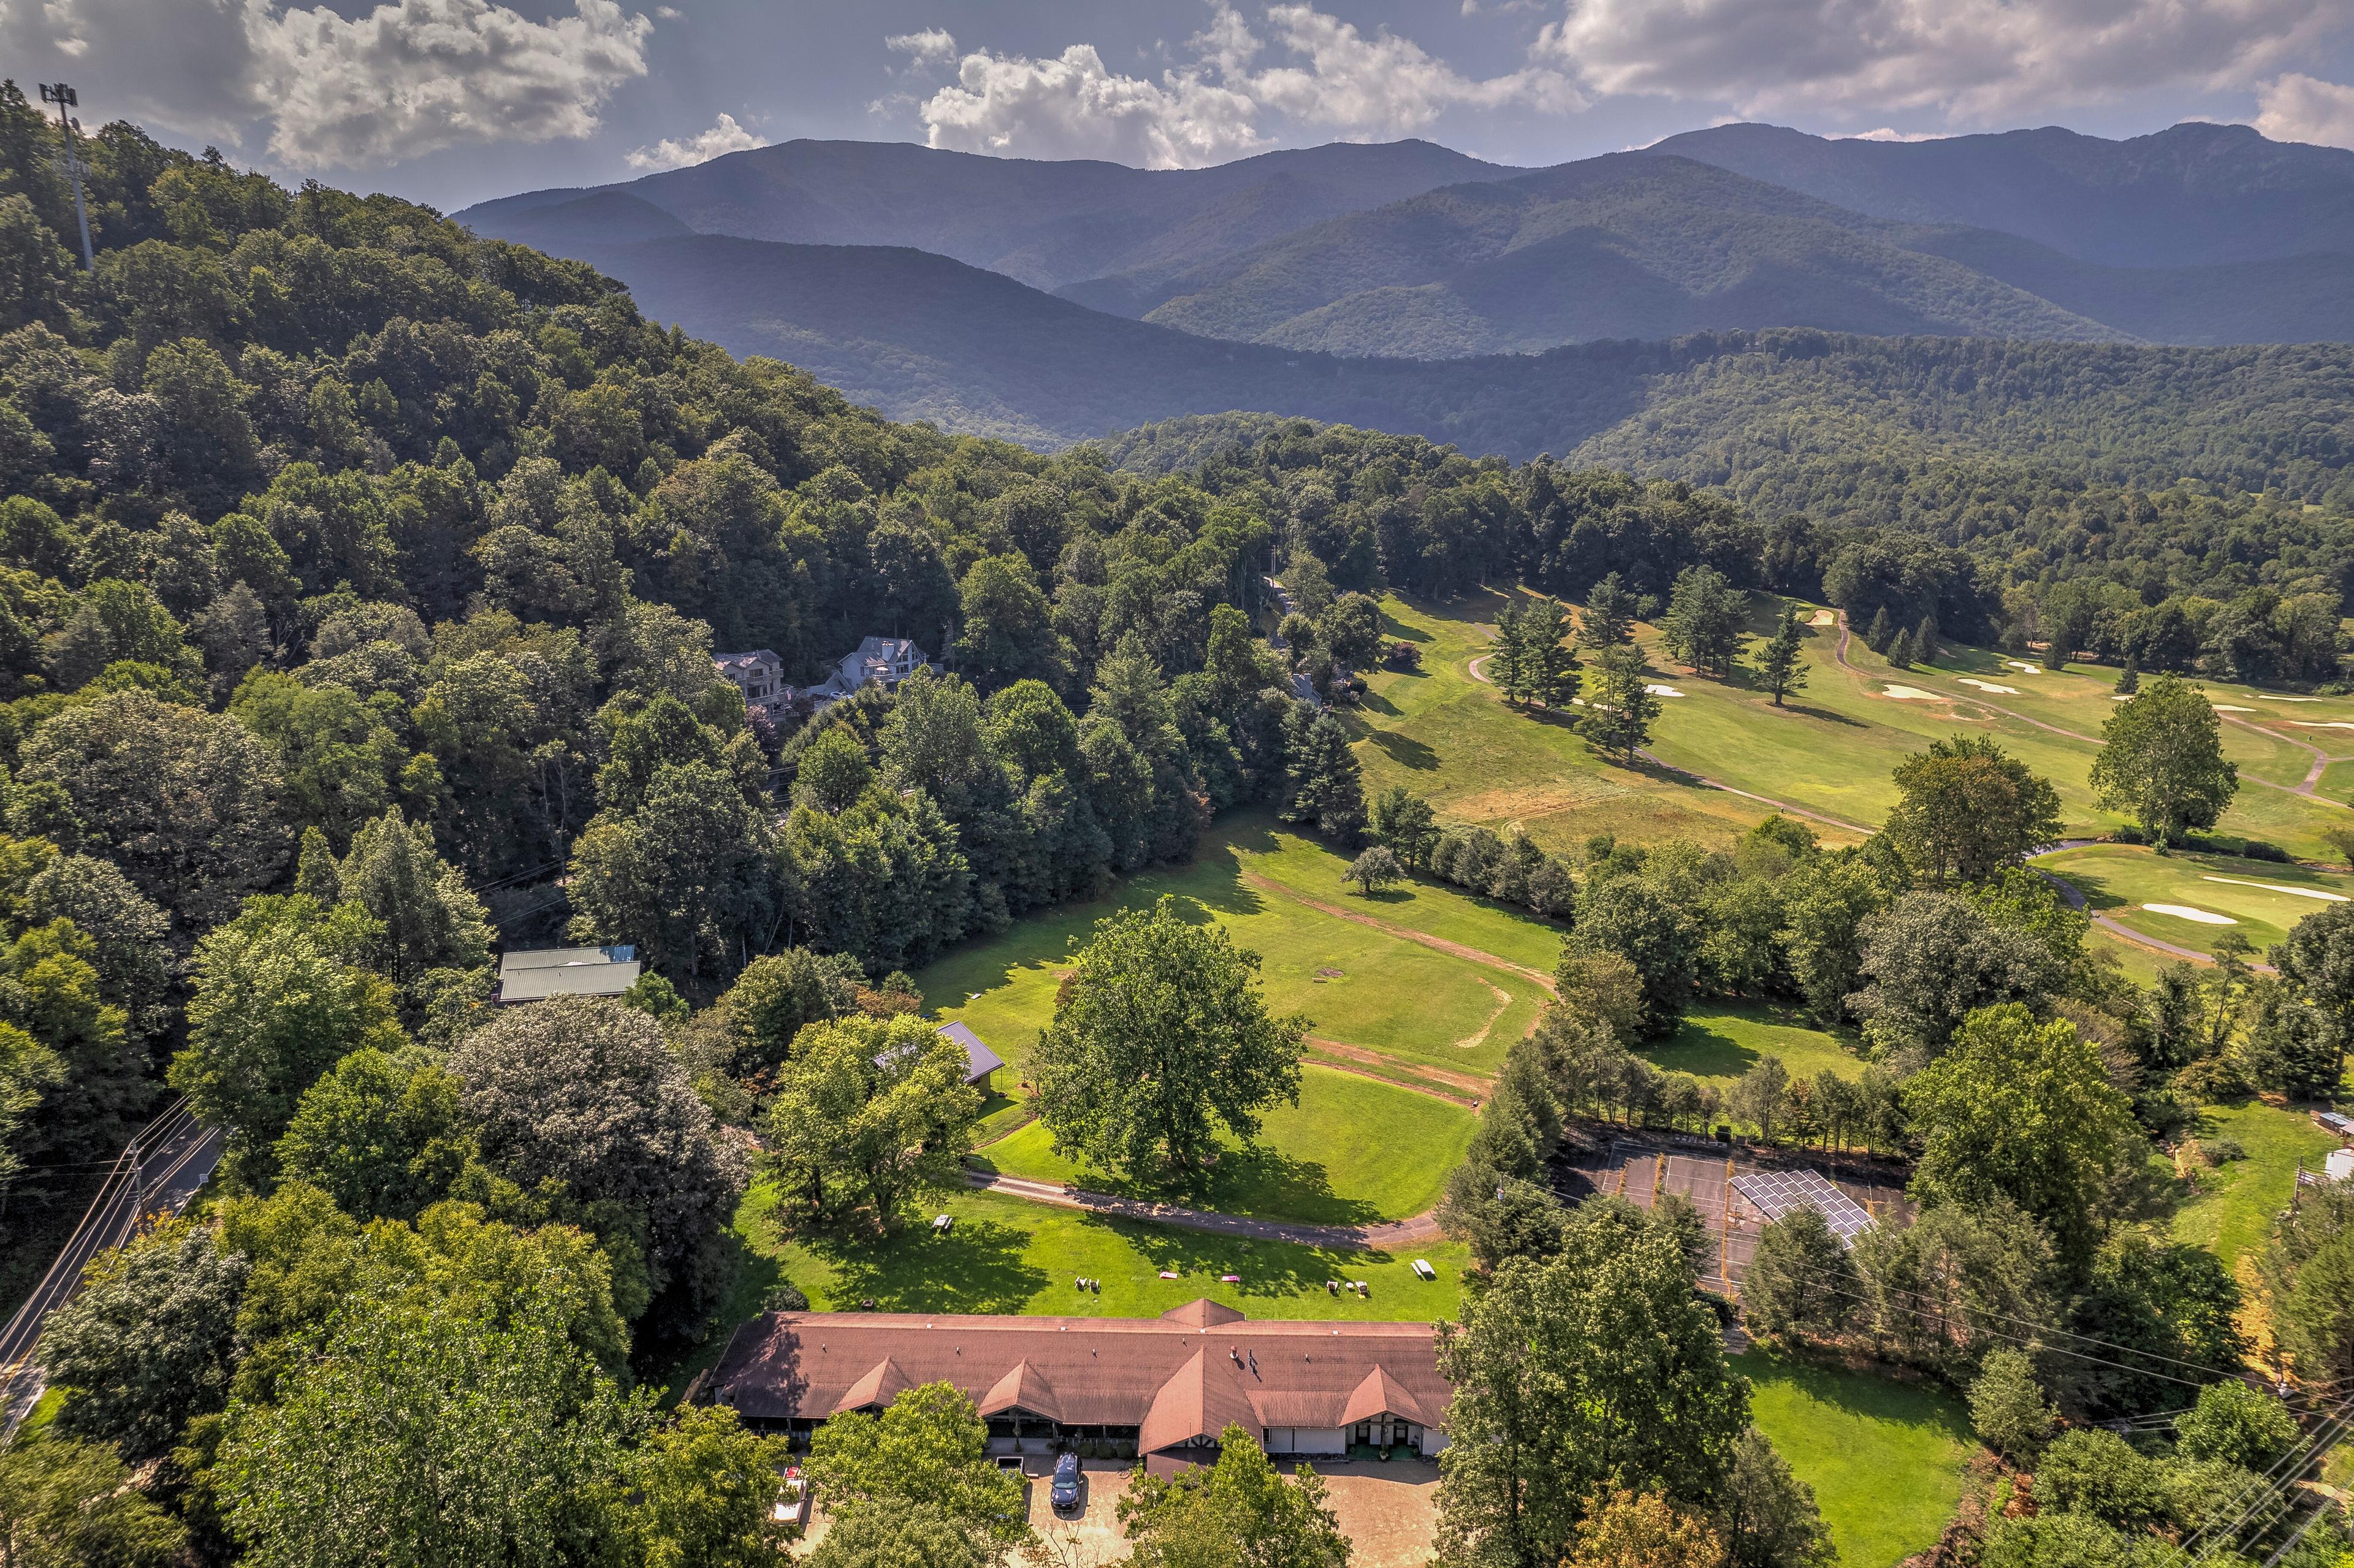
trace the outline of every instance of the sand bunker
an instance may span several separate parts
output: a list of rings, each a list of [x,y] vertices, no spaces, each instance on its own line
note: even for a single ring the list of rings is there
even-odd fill
[[[2031,675],[2043,673],[2041,667],[2036,664],[2014,660],[2008,660],[2004,662],[2007,666]]]
[[[1837,625],[1837,614],[1831,609],[1817,609],[1808,623],[1812,626],[1820,627]]]
[[[2132,694],[2112,694],[2110,701],[2120,703],[2132,702],[2134,698]]]
[[[2342,729],[2354,729],[2354,723],[2340,721],[2312,721],[2295,719],[2284,721],[2303,727],[2326,727]]]
[[[2243,705],[2216,703],[2211,698],[2211,706],[2219,712],[2234,713],[2245,713],[2258,711]]]
[[[2328,890],[2264,883],[2209,874],[2202,879],[2208,882],[2252,887],[2327,902],[2349,902],[2348,895]]]
[[[2009,694],[2019,694],[2020,689],[2013,686],[1988,682],[1969,677],[1959,677],[1960,683],[1988,693]]]
[[[1664,697],[1684,697],[1685,693],[1670,685],[1656,683],[1646,683],[1644,690],[1650,694]]]
[[[2141,906],[2144,910],[2171,916],[2203,925],[2228,926],[2239,924],[2235,918],[2217,913],[2182,905],[2151,903]]]
[[[1908,685],[1893,684],[1885,687],[1882,695],[1900,700],[1922,700],[1935,701],[1946,700],[1938,694]]]
[[[2317,697],[2280,695],[2257,693],[2258,700],[2280,702],[2303,703],[2317,702],[2323,699]]]

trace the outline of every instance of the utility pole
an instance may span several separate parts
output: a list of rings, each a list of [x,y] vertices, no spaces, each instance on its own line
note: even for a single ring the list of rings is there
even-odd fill
[[[69,84],[59,82],[39,86],[43,103],[56,105],[65,143],[64,164],[72,183],[82,251],[86,271],[94,272],[94,257],[84,200],[82,177],[85,170],[75,145],[73,124],[67,111],[78,105],[78,95]]]

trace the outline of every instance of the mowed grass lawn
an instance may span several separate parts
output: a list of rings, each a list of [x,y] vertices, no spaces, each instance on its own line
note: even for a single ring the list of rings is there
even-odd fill
[[[1687,1074],[1724,1091],[1768,1054],[1778,1057],[1793,1079],[1812,1080],[1826,1070],[1849,1080],[1860,1076],[1864,1063],[1835,1035],[1807,1025],[1795,1012],[1781,1009],[1718,1005],[1688,1012],[1679,1031],[1665,1041],[1643,1048],[1640,1054],[1660,1070]]]
[[[2199,1192],[2183,1202],[2172,1220],[2175,1240],[2212,1250],[2229,1266],[2243,1255],[2260,1249],[2268,1239],[2274,1218],[2292,1200],[2298,1164],[2317,1169],[2320,1159],[2341,1141],[2315,1124],[2308,1116],[2251,1100],[2237,1104],[2205,1107],[2194,1135],[2201,1139],[2228,1138],[2240,1144],[2248,1157],[2200,1174]]]
[[[2232,856],[2177,853],[2162,855],[2146,847],[2102,844],[2042,857],[2036,864],[2082,889],[2091,906],[2138,932],[2204,953],[2223,932],[2237,934],[2261,952],[2285,938],[2290,927],[2306,916],[2354,897],[2354,875]],[[2223,925],[2147,908],[2153,903],[2199,911],[2232,923]]]
[[[818,1310],[856,1310],[870,1299],[879,1311],[1150,1317],[1205,1296],[1255,1318],[1422,1321],[1459,1317],[1467,1247],[1442,1240],[1396,1253],[1327,1250],[1266,1241],[1249,1242],[976,1192],[950,1195],[936,1206],[957,1222],[945,1237],[918,1222],[883,1240],[788,1239],[774,1224],[775,1192],[763,1183],[748,1192],[735,1226],[751,1257],[741,1315],[749,1317],[770,1287],[781,1278],[801,1288]],[[1328,1293],[1327,1279],[1366,1281],[1369,1296]],[[1432,1264],[1437,1280],[1421,1282],[1410,1268],[1417,1256]],[[1074,1279],[1100,1279],[1101,1293],[1077,1290]]]
[[[1812,1488],[1844,1568],[1887,1568],[1934,1544],[1959,1504],[1975,1444],[1965,1408],[1953,1397],[1922,1385],[1867,1374],[1812,1367],[1755,1350],[1734,1358],[1734,1365],[1752,1381],[1752,1417],[1800,1478]]]
[[[1546,996],[1542,985],[1523,974],[1474,961],[1311,906],[1288,890],[1406,929],[1425,930],[1549,973],[1559,957],[1561,928],[1442,888],[1419,885],[1373,900],[1337,891],[1345,860],[1312,841],[1248,817],[1224,824],[1205,838],[1193,864],[1126,879],[1108,897],[1026,919],[1002,936],[967,944],[915,977],[928,1004],[942,1020],[962,1020],[1015,1068],[1015,1079],[1052,1016],[1060,980],[1096,924],[1121,908],[1148,907],[1162,895],[1174,896],[1187,918],[1218,921],[1239,945],[1261,955],[1260,981],[1271,1011],[1307,1015],[1310,1034],[1467,1074],[1491,1075],[1512,1040],[1526,1033]]]
[[[1311,1066],[1303,1069],[1300,1104],[1270,1108],[1255,1147],[1242,1150],[1230,1140],[1197,1185],[1182,1191],[1167,1183],[1140,1185],[1057,1155],[1044,1126],[1034,1122],[977,1152],[972,1162],[986,1170],[1130,1196],[1182,1197],[1193,1205],[1232,1213],[1306,1223],[1367,1224],[1419,1214],[1435,1204],[1449,1171],[1462,1159],[1476,1126],[1475,1113],[1463,1107],[1358,1075]]]
[[[1351,732],[1369,798],[1395,784],[1431,800],[1443,821],[1481,823],[1500,831],[1516,822],[1547,848],[1567,850],[1603,832],[1639,843],[1676,836],[1726,846],[1769,813],[1771,809],[1721,791],[1703,790],[1655,768],[1622,768],[1595,755],[1567,726],[1566,715],[1518,714],[1502,705],[1493,687],[1472,678],[1470,664],[1490,651],[1495,615],[1511,600],[1501,591],[1485,590],[1453,601],[1384,599],[1384,634],[1417,646],[1422,662],[1416,672],[1370,671],[1365,700],[1339,713]]]
[[[1640,639],[1662,683],[1685,694],[1663,700],[1652,749],[1664,760],[1752,791],[1871,828],[1882,821],[1897,799],[1890,775],[1898,762],[1935,739],[1960,733],[1988,734],[2055,785],[2070,836],[2105,834],[2126,821],[2095,802],[2087,778],[2108,715],[2116,672],[2073,667],[2062,673],[1967,647],[1947,647],[1935,662],[1895,669],[1855,638],[1849,647],[1852,671],[1837,662],[1838,629],[1809,626],[1803,656],[1808,680],[1777,709],[1749,673],[1724,683],[1686,675],[1646,632]],[[2228,724],[2222,729],[2225,754],[2241,764],[2244,781],[2220,830],[2270,840],[2302,856],[2325,853],[2318,832],[2338,819],[2333,808],[2252,781],[2262,778],[2285,786],[2302,779],[2312,757],[2285,738]],[[2265,719],[2280,705],[2243,689],[2209,688],[2212,700]],[[1763,594],[1753,599],[1753,630],[1771,617],[1774,599]]]

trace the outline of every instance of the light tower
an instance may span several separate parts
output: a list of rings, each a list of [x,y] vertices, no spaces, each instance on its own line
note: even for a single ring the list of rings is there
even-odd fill
[[[94,272],[94,257],[84,200],[82,178],[85,169],[76,149],[74,126],[68,111],[78,106],[78,95],[69,84],[59,82],[40,85],[41,101],[46,104],[54,104],[57,108],[65,142],[64,166],[72,183],[82,252],[86,270]]]

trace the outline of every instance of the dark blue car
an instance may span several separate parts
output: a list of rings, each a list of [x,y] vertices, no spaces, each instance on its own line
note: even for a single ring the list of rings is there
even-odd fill
[[[1079,1508],[1081,1494],[1081,1473],[1076,1455],[1066,1453],[1058,1457],[1053,1473],[1050,1492],[1051,1506],[1057,1511]]]

